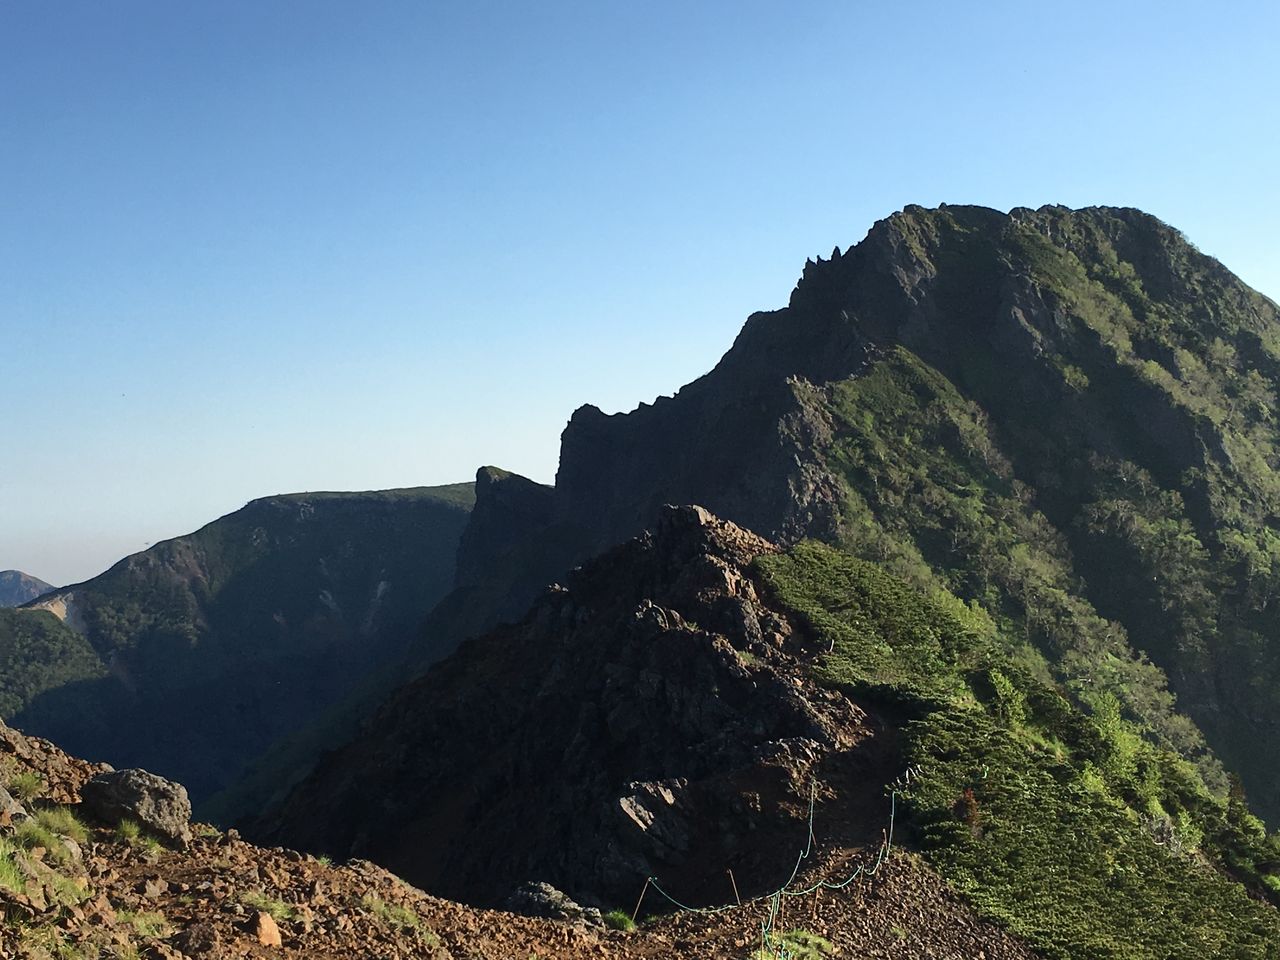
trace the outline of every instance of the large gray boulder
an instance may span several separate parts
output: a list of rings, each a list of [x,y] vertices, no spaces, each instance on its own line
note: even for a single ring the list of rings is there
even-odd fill
[[[192,809],[186,788],[181,785],[140,769],[127,769],[103,773],[91,778],[81,789],[82,807],[87,814],[105,823],[116,824],[124,820],[132,820],[159,837],[183,849],[189,845],[192,835],[190,828]]]

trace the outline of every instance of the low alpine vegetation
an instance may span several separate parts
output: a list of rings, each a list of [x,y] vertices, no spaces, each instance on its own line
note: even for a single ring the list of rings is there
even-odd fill
[[[983,912],[1051,957],[1157,958],[1210,956],[1267,957],[1280,937],[1280,916],[1253,897],[1271,896],[1277,887],[1280,843],[1249,814],[1241,796],[1220,797],[1206,786],[1197,768],[1159,743],[1106,692],[1068,698],[1052,684],[1017,666],[1009,654],[1017,647],[990,619],[950,595],[922,593],[873,565],[821,545],[803,543],[788,553],[756,561],[777,596],[816,631],[831,651],[816,668],[820,679],[904,716],[904,761],[920,773],[901,794],[911,828],[933,864]]]

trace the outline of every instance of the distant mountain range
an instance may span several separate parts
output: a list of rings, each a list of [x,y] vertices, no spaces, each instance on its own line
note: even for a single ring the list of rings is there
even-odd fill
[[[0,607],[12,607],[21,605],[55,588],[50,584],[17,570],[0,571]]]
[[[474,496],[472,483],[363,493],[310,493],[262,498],[190,535],[167,541],[121,561],[99,577],[49,593],[0,622],[0,656],[16,646],[46,651],[22,661],[26,668],[0,676],[0,707],[9,721],[80,754],[164,771],[184,781],[197,801],[228,785],[261,753],[280,738],[313,722],[356,687],[368,672],[402,656],[425,615],[453,585],[455,554]]]

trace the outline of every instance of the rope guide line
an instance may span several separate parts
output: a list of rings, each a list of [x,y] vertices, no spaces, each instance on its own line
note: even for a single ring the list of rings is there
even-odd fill
[[[719,914],[762,901],[769,900],[769,910],[761,925],[761,956],[766,955],[767,943],[781,909],[783,896],[794,897],[803,896],[822,889],[837,890],[844,889],[861,877],[875,875],[887,860],[892,849],[894,828],[896,820],[896,800],[900,791],[896,787],[890,790],[891,809],[888,826],[873,865],[859,864],[849,877],[839,882],[832,882],[822,879],[807,887],[795,890],[789,889],[799,874],[801,866],[812,853],[815,841],[814,827],[817,783],[812,780],[807,821],[807,839],[786,882],[774,891],[738,903],[715,907],[694,907],[681,902],[664,890],[654,876],[648,876],[636,906],[637,915],[646,892],[651,887],[682,912],[705,915]],[[919,779],[922,773],[918,765],[909,768],[894,783],[903,782],[904,786],[909,786],[913,778]],[[775,955],[780,960],[785,960],[789,953],[784,945]]]

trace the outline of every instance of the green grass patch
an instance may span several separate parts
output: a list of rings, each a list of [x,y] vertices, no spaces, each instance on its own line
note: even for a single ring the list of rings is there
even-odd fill
[[[766,934],[764,945],[752,954],[752,960],[818,960],[833,954],[835,950],[834,945],[828,940],[812,932],[802,929],[794,929],[786,932]]]
[[[48,858],[55,863],[62,864],[69,862],[72,856],[56,833],[35,819],[27,819],[17,825],[13,834],[14,841],[18,846],[27,851],[43,848]]]
[[[83,845],[88,841],[89,833],[87,828],[75,815],[71,810],[65,807],[54,807],[37,810],[34,817],[37,823],[53,833],[63,837],[68,837],[78,844]]]
[[[19,850],[11,841],[5,838],[0,838],[0,887],[16,892],[21,892],[24,888],[27,877],[25,872],[18,862]]]
[[[168,936],[172,929],[171,925],[163,913],[156,911],[129,911],[125,910],[118,913],[120,921],[132,927],[138,935],[149,938],[156,938]]]
[[[419,943],[433,950],[441,944],[438,937],[421,919],[413,910],[406,906],[388,902],[375,894],[365,894],[360,901],[360,907],[384,924],[399,932],[412,935]]]
[[[603,914],[603,919],[605,926],[611,929],[627,932],[632,931],[636,929],[636,925],[629,914],[625,910],[617,909]]]
[[[10,776],[5,786],[9,793],[20,802],[26,803],[43,795],[45,788],[44,780],[39,774],[33,771],[23,771]]]
[[[904,763],[922,771],[899,801],[903,836],[913,836],[930,860],[984,915],[1004,925],[1048,957],[1162,960],[1211,956],[1271,958],[1280,937],[1280,913],[1255,898],[1272,892],[1271,867],[1280,861],[1280,845],[1238,800],[1224,800],[1207,789],[1194,766],[1146,738],[1107,692],[1089,695],[1081,707],[1012,661],[1009,643],[952,597],[922,592],[872,565],[825,546],[802,543],[788,553],[756,561],[774,595],[813,629],[830,650],[815,669],[819,679],[891,709],[903,724]]]
[[[284,921],[294,919],[295,911],[292,906],[280,899],[271,897],[262,891],[255,890],[242,893],[239,898],[243,904],[253,909],[267,913],[274,919],[278,921]]]

